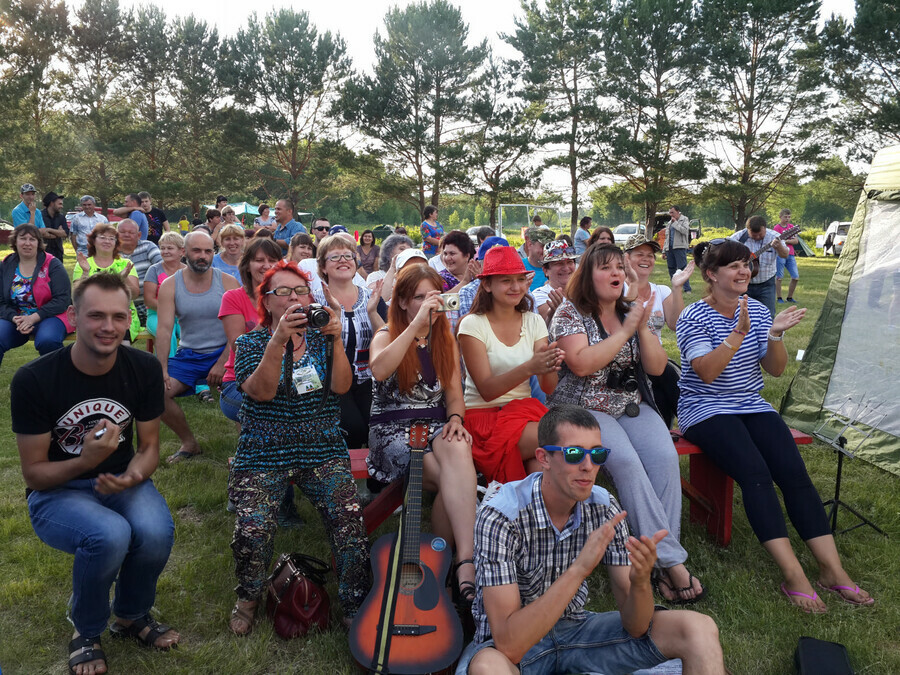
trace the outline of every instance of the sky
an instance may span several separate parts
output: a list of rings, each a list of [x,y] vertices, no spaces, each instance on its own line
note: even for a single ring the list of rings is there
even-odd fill
[[[292,2],[288,0],[262,0],[252,3],[240,0],[149,0],[164,9],[168,17],[193,14],[216,26],[222,38],[235,34],[254,9],[261,16],[275,8],[286,7],[307,11],[313,24],[321,31],[329,30],[342,36],[357,69],[370,71],[374,58],[372,38],[376,29],[383,29],[383,18],[389,7],[409,4],[409,0],[328,0]],[[499,56],[508,57],[514,55],[514,51],[501,40],[501,34],[514,32],[514,16],[521,15],[521,0],[450,0],[461,8],[464,20],[469,24],[471,44],[486,38]],[[822,0],[822,16],[828,18],[833,12],[849,18],[854,14],[854,0]],[[122,7],[135,7],[146,4],[147,0],[119,0]]]

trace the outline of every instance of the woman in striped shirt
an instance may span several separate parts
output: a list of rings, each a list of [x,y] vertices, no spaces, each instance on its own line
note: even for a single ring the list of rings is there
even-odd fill
[[[788,427],[760,393],[764,385],[760,366],[776,378],[782,374],[788,361],[782,334],[800,321],[807,311],[792,306],[772,319],[765,305],[745,295],[752,275],[749,249],[737,241],[718,239],[694,247],[694,259],[709,287],[706,297],[684,309],[677,323],[677,342],[683,358],[678,417],[684,436],[702,449],[716,465],[741,485],[745,510],[755,534],[781,570],[784,579],[780,590],[797,606],[807,613],[823,613],[827,608],[813,588],[792,549],[773,481],[781,490],[789,518],[819,564],[818,588],[835,593],[841,600],[856,605],[869,605],[875,601],[854,583],[842,567],[820,498],[813,485]]]

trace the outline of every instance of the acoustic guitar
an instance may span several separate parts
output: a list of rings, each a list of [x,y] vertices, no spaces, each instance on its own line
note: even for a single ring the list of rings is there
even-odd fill
[[[350,649],[357,663],[369,673],[407,675],[433,673],[449,668],[459,656],[462,648],[462,627],[445,585],[451,561],[451,553],[445,539],[421,532],[422,472],[424,453],[428,440],[428,425],[414,424],[410,431],[410,457],[408,485],[398,534],[382,535],[370,551],[374,580],[373,587],[354,620],[349,633]]]
[[[760,266],[759,257],[774,246],[775,242],[779,240],[783,241],[792,238],[801,231],[801,226],[793,226],[779,235],[778,238],[767,244],[754,253],[751,253],[750,261],[749,261],[751,272],[757,272]]]

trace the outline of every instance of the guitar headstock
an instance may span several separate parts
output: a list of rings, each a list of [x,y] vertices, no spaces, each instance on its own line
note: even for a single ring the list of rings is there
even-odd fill
[[[790,228],[782,232],[779,236],[780,239],[784,240],[792,237],[796,235],[803,229],[799,226],[795,225]]]
[[[418,423],[411,425],[409,437],[409,446],[413,449],[424,449],[428,446],[429,427],[427,424]]]

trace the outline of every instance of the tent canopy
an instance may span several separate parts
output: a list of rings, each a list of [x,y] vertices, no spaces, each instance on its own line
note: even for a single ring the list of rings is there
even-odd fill
[[[257,216],[259,212],[258,208],[247,202],[238,202],[236,203],[229,203],[228,206],[232,207],[236,215],[240,216],[246,214]],[[205,204],[203,208],[210,209],[215,208],[215,204]]]
[[[900,345],[900,217],[900,149],[900,145],[883,149],[876,154],[856,209],[847,239],[832,278],[821,314],[816,324],[802,363],[783,401],[781,412],[788,424],[812,433],[833,415],[854,411],[855,422],[862,432],[849,429],[843,433],[850,449],[862,441],[857,453],[860,457],[888,471],[900,475],[900,362],[897,356]],[[835,437],[843,425],[835,421],[824,426],[823,435]],[[861,408],[866,402],[871,407],[866,411]],[[864,441],[864,433],[872,434]]]

